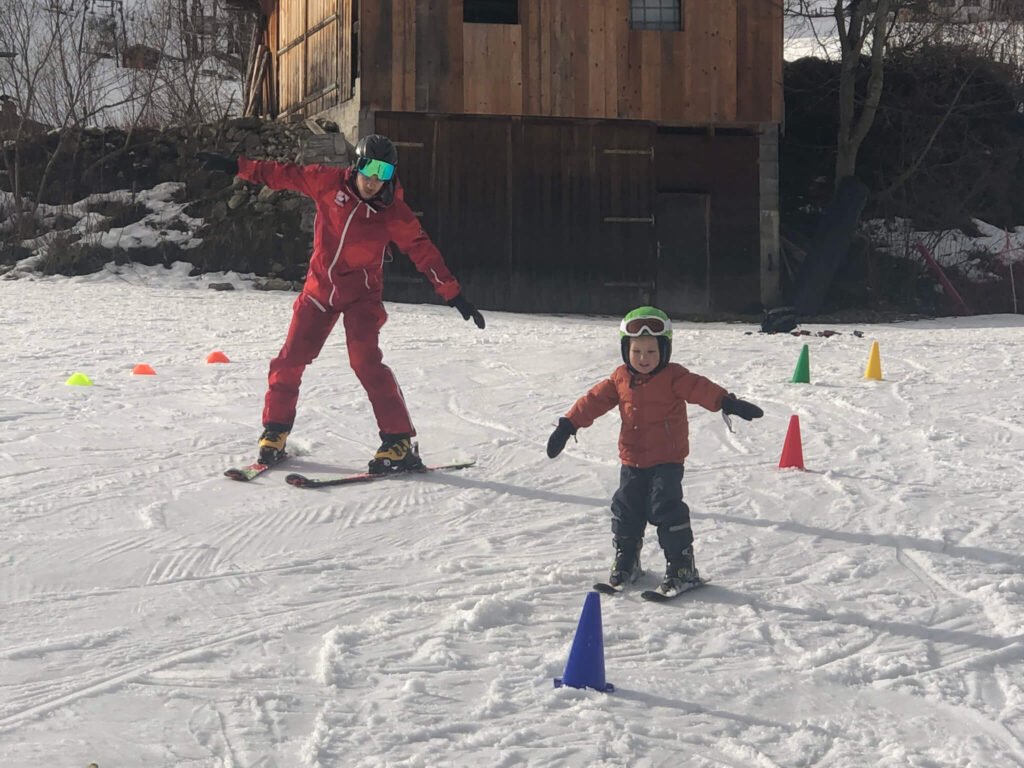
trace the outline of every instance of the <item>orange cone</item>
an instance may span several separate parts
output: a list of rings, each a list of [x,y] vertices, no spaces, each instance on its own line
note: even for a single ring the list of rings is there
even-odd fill
[[[794,468],[805,469],[803,457],[799,419],[797,415],[792,415],[790,421],[779,464],[779,468]]]
[[[145,363],[142,363],[135,365],[132,371],[132,375],[156,375],[155,370],[149,365]]]
[[[214,363],[228,363],[230,362],[226,355],[221,351],[215,350],[208,355],[205,362],[209,364]]]

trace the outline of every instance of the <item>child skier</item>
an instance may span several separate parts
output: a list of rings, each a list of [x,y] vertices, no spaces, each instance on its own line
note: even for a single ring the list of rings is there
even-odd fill
[[[667,563],[665,578],[656,591],[670,597],[701,581],[693,556],[693,537],[688,506],[683,500],[681,484],[689,448],[686,402],[697,404],[709,410],[736,415],[748,421],[764,415],[760,407],[729,394],[722,387],[676,363],[670,363],[672,326],[666,313],[646,305],[628,313],[620,324],[621,352],[624,364],[580,398],[560,421],[548,440],[547,455],[554,459],[578,429],[586,427],[617,405],[622,419],[619,442],[621,464],[620,485],[611,501],[613,541],[615,557],[608,583],[616,588],[636,579],[640,571],[640,552],[647,522],[657,526],[658,539]]]
[[[460,285],[406,203],[397,176],[398,150],[387,137],[375,134],[363,137],[357,144],[355,167],[343,169],[322,165],[304,166],[200,152],[195,155],[206,168],[236,174],[250,182],[303,193],[316,202],[314,242],[305,284],[294,305],[292,318],[282,350],[270,364],[259,448],[259,463],[272,464],[284,457],[287,437],[292,429],[303,370],[317,357],[339,318],[343,318],[350,365],[369,397],[383,442],[368,466],[371,473],[416,469],[423,466],[410,441],[416,433],[395,376],[382,360],[378,334],[388,318],[382,302],[384,256],[391,241],[408,255],[441,298],[482,329],[486,320],[462,294]]]

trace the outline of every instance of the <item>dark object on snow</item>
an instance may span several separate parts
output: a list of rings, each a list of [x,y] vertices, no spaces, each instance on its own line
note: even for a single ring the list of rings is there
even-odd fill
[[[779,333],[786,333],[795,329],[798,324],[796,311],[790,306],[783,306],[764,311],[764,317],[761,324],[761,332],[770,334]]]
[[[203,151],[199,151],[194,154],[195,159],[199,160],[203,167],[208,170],[215,171],[219,171],[233,175],[238,174],[238,165],[237,161],[229,156],[218,153]]]
[[[814,240],[798,273],[795,309],[799,315],[814,315],[820,311],[833,278],[849,249],[860,216],[868,197],[868,188],[853,176],[841,179],[832,199],[823,211]]]

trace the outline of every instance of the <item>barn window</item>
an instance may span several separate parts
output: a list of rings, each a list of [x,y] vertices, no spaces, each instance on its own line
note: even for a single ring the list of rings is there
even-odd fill
[[[518,14],[518,0],[464,0],[463,9],[463,19],[465,23],[508,24],[514,25],[519,23]]]
[[[682,31],[682,0],[630,0],[630,28],[636,30],[675,31]]]

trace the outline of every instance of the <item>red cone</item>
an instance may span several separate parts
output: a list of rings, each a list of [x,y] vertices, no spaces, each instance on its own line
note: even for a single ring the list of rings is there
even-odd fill
[[[779,464],[779,468],[794,468],[805,469],[803,457],[799,419],[797,415],[792,415],[790,421]]]

